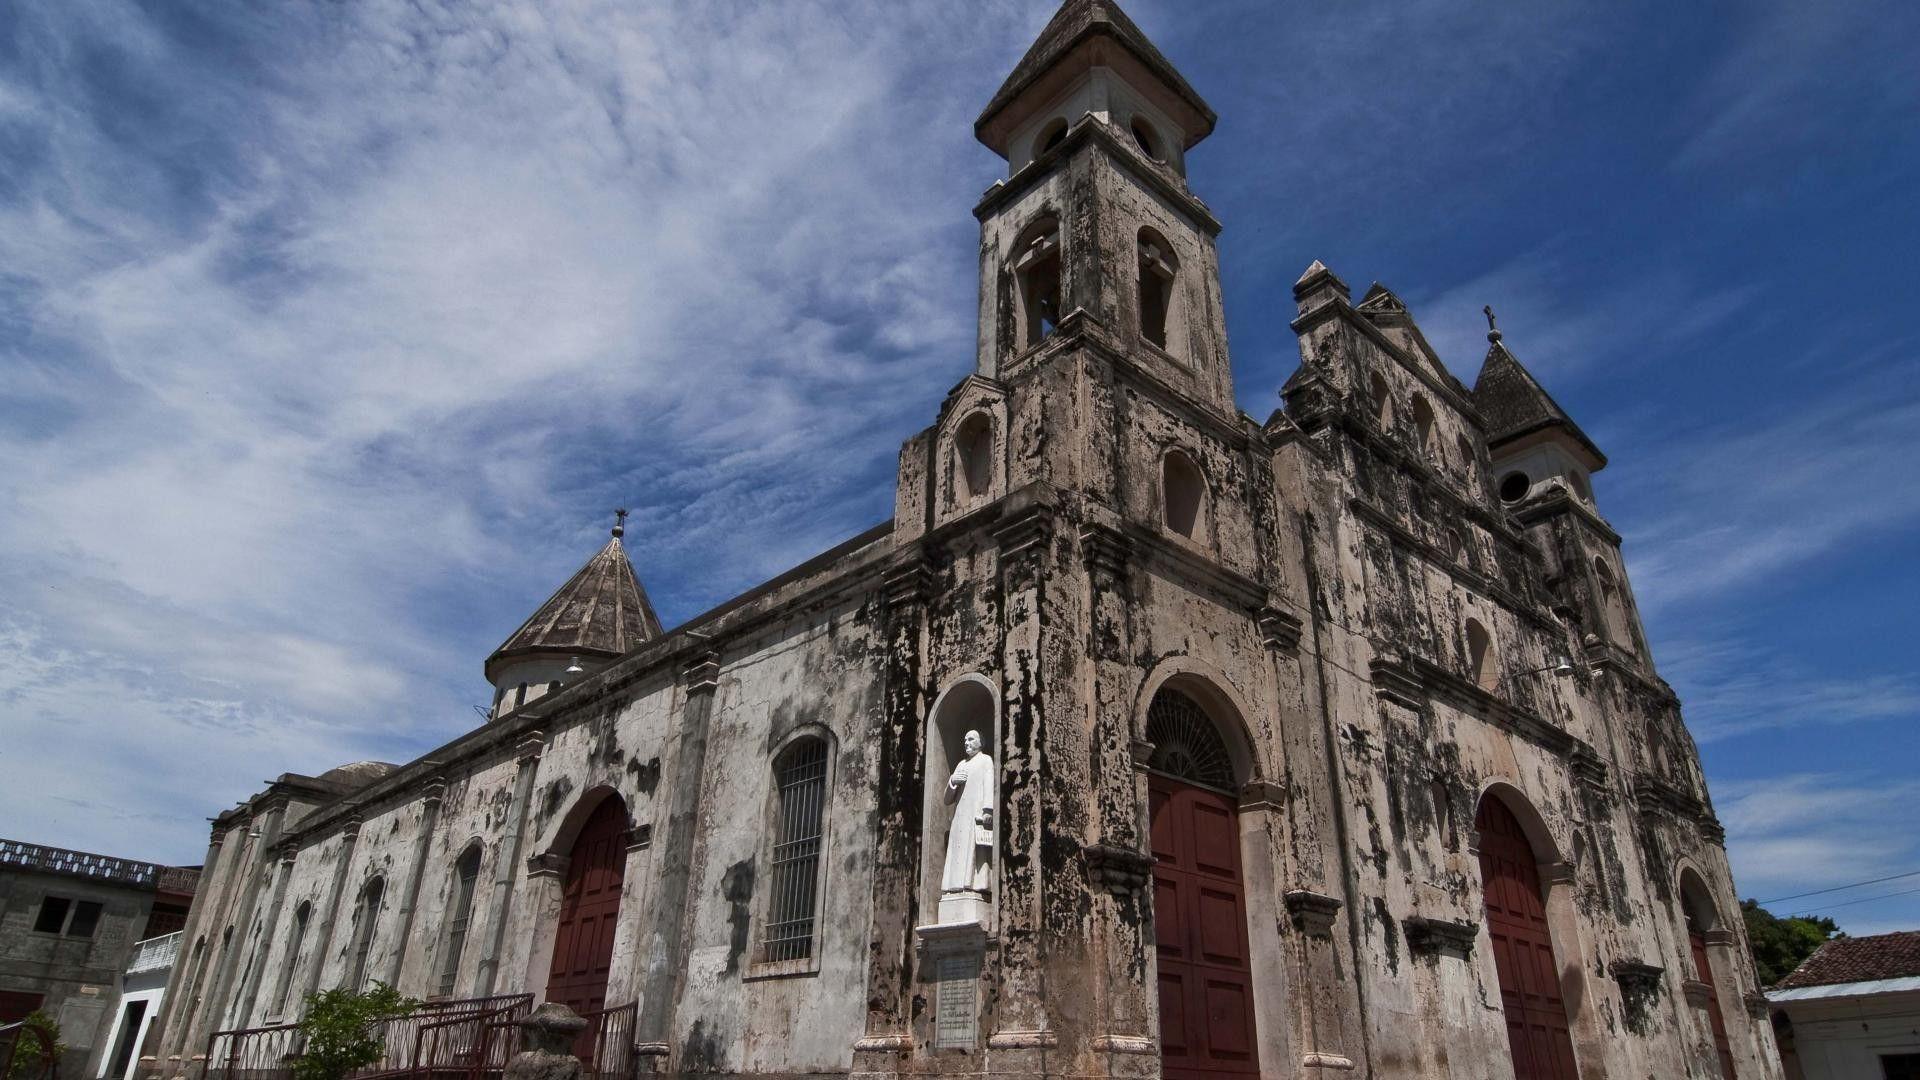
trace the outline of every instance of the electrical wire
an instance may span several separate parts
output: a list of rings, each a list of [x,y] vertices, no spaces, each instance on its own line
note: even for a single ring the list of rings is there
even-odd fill
[[[1833,904],[1802,911],[1795,916],[1860,904],[1889,899],[1916,893],[1920,893],[1920,887],[1886,894]]]
[[[1920,870],[1916,870],[1865,881],[1766,900],[1755,902],[1763,906],[1775,903],[1834,892],[1916,876],[1920,876]]]

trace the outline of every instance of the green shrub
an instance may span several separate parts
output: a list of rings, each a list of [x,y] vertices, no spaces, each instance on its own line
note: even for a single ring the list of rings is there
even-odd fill
[[[23,1019],[22,1028],[11,1037],[19,1041],[5,1080],[34,1080],[43,1075],[46,1063],[42,1055],[43,1047],[49,1047],[56,1062],[67,1048],[59,1041],[60,1032],[57,1022],[44,1012],[36,1010]],[[4,1054],[5,1038],[0,1036],[0,1054]],[[35,1037],[35,1031],[44,1041]]]
[[[419,1001],[404,997],[385,983],[377,981],[363,993],[339,988],[314,994],[307,997],[305,1014],[299,1025],[304,1041],[303,1053],[293,1061],[294,1080],[340,1080],[354,1070],[380,1061],[384,1048],[380,1036],[372,1030],[377,1021],[406,1016],[419,1007]]]

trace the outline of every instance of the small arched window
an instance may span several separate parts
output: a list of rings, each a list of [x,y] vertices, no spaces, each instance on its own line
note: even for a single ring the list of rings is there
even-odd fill
[[[286,952],[282,962],[275,992],[272,1016],[278,1017],[284,1011],[294,973],[299,964],[301,951],[311,916],[313,906],[311,901],[304,901],[296,909]]]
[[[1459,469],[1464,476],[1471,473],[1475,459],[1472,444],[1465,434],[1456,436],[1456,448],[1459,461]]]
[[[1434,447],[1435,414],[1429,402],[1423,394],[1415,393],[1412,400],[1412,408],[1419,448],[1424,452],[1432,454]]]
[[[1063,143],[1069,130],[1068,122],[1063,118],[1056,118],[1043,127],[1035,142],[1034,157],[1038,157]]]
[[[1466,623],[1467,657],[1469,674],[1476,685],[1489,692],[1493,692],[1499,685],[1500,675],[1497,659],[1490,634],[1480,622],[1469,618]]]
[[[355,992],[362,989],[374,935],[374,929],[384,895],[384,878],[374,877],[363,889],[354,916],[354,934],[351,955],[350,976],[343,986]]]
[[[1631,651],[1633,647],[1631,626],[1624,597],[1612,569],[1602,557],[1596,556],[1593,560],[1592,566],[1608,638],[1616,645]]]
[[[1141,336],[1162,350],[1168,348],[1170,318],[1176,295],[1175,285],[1179,264],[1170,244],[1152,229],[1142,229],[1137,236],[1139,317]]]
[[[1163,461],[1162,478],[1163,515],[1166,526],[1172,531],[1190,539],[1201,539],[1206,486],[1201,472],[1185,453],[1176,449],[1167,452]]]
[[[992,487],[994,438],[992,421],[985,412],[975,412],[967,417],[956,430],[954,438],[955,472],[959,481],[959,492],[963,503],[989,496]]]
[[[806,735],[789,744],[773,764],[775,785],[773,843],[770,861],[769,904],[763,952],[766,962],[805,960],[814,956],[814,938],[821,891],[821,860],[824,832],[828,744],[824,739]]]
[[[1058,220],[1046,216],[1030,227],[1015,248],[1011,264],[1014,293],[1014,343],[1017,350],[1024,351],[1038,345],[1056,329],[1061,316],[1062,282]]]
[[[1163,155],[1159,148],[1160,142],[1158,135],[1151,123],[1141,116],[1135,114],[1129,125],[1129,130],[1137,146],[1148,158],[1157,162],[1163,160]]]
[[[1384,377],[1375,371],[1370,377],[1370,396],[1373,408],[1374,418],[1382,430],[1391,430],[1393,418],[1390,390]]]
[[[468,847],[454,866],[452,895],[449,900],[445,950],[441,962],[437,994],[445,998],[454,992],[468,930],[472,905],[481,859],[481,845],[476,841]]]
[[[1459,530],[1448,526],[1441,534],[1441,543],[1444,554],[1452,561],[1457,563],[1462,560],[1464,553],[1464,545]]]

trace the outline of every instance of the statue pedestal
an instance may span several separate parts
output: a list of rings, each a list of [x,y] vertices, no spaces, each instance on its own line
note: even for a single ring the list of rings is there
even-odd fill
[[[978,1047],[981,975],[988,937],[982,922],[969,920],[916,927],[920,978],[931,984],[932,1018],[931,1048],[972,1050]],[[943,914],[947,908],[947,896],[943,896],[941,904]]]
[[[942,893],[939,899],[937,913],[938,922],[937,927],[920,928],[925,930],[971,923],[983,929],[988,925],[991,909],[986,893],[976,890],[949,890]]]

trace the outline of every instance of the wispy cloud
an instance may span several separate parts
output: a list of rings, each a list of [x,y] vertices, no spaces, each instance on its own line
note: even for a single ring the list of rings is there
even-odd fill
[[[1912,804],[1920,795],[1920,781],[1898,774],[1844,776],[1814,773],[1792,773],[1761,779],[1719,782],[1716,786],[1718,813],[1727,830],[1728,850],[1742,895],[1765,901],[1920,869],[1920,839],[1910,829]],[[1910,899],[1895,898],[1882,904],[1852,903],[1896,891],[1890,884],[1782,901],[1771,908],[1778,914],[1831,908],[1830,915],[1855,934],[1876,932],[1882,919],[1912,908]]]
[[[319,771],[351,756],[412,754],[470,725],[484,652],[594,548],[604,506],[639,505],[629,542],[657,603],[681,618],[888,515],[893,454],[972,359],[970,200],[994,173],[992,157],[966,140],[970,109],[1021,32],[1012,6],[708,5],[377,3],[216,13],[99,1],[11,13],[23,63],[0,69],[0,119],[23,152],[0,189],[0,456],[0,588],[7,631],[0,695],[33,732],[6,750],[37,762],[32,784],[0,793],[0,816],[36,839],[189,860],[204,833],[180,827],[282,770]]]

